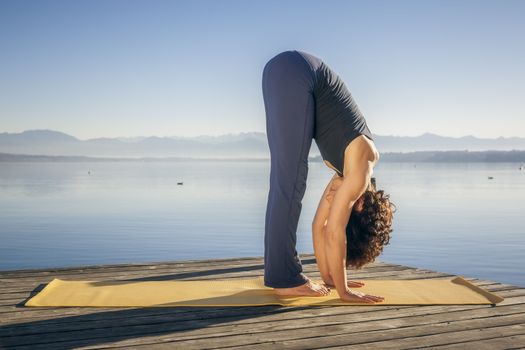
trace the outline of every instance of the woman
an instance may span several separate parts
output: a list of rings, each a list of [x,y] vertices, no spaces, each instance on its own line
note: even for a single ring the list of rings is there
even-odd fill
[[[322,296],[330,293],[330,287],[335,287],[341,299],[346,301],[371,303],[381,301],[382,297],[353,291],[349,287],[361,287],[363,283],[346,281],[346,267],[351,266],[358,268],[374,260],[388,241],[391,230],[393,206],[383,191],[377,191],[371,183],[372,169],[380,158],[365,120],[343,81],[319,58],[303,51],[289,50],[280,53],[269,60],[263,68],[262,86],[266,118],[266,128],[271,157],[270,184],[265,220],[264,284],[274,288],[276,294],[283,296]],[[324,284],[315,283],[306,277],[296,250],[296,234],[308,172],[308,156],[312,140],[315,139],[325,164],[337,172],[324,191],[312,224],[314,247],[317,262]]]

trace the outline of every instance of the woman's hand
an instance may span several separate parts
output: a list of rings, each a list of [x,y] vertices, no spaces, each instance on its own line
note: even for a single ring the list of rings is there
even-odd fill
[[[367,294],[349,289],[347,287],[345,294],[341,295],[340,298],[341,300],[347,302],[358,302],[369,303],[380,302],[384,300],[384,297]]]
[[[337,176],[332,179],[328,192],[325,196],[326,200],[331,203],[334,196],[337,190],[341,185],[343,181],[343,180],[341,177]]]

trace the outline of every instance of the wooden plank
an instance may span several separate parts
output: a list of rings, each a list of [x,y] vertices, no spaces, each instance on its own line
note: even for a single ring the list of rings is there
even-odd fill
[[[118,266],[107,266],[102,265],[90,268],[83,269],[72,268],[70,269],[41,271],[34,273],[30,271],[17,273],[0,273],[0,279],[4,281],[44,277],[53,276],[63,276],[87,274],[91,275],[111,273],[117,272],[138,273],[150,271],[168,271],[176,269],[202,271],[209,269],[234,268],[238,268],[243,267],[247,268],[251,266],[256,267],[263,267],[262,261],[255,261],[251,263],[236,262],[215,264],[211,262],[206,264],[184,264],[162,265],[150,265],[130,266],[126,265]],[[305,259],[305,265],[316,263],[311,259]]]
[[[0,271],[0,279],[19,278],[67,274],[71,274],[94,273],[98,271],[110,271],[114,270],[123,271],[141,271],[180,268],[204,268],[230,266],[242,266],[259,265],[263,267],[264,261],[263,257],[247,258],[231,258],[203,260],[182,260],[170,262],[158,263],[126,264],[98,265],[94,265],[75,267],[47,268],[41,269],[29,269]],[[299,254],[303,264],[315,264],[315,254]],[[379,260],[369,264],[364,268],[372,268],[378,266],[398,266],[409,267],[403,265],[388,263]]]
[[[229,276],[235,276],[250,275],[263,276],[264,272],[264,267],[255,268],[248,267],[244,268],[224,269],[215,269],[211,268],[200,270],[190,269],[186,269],[162,271],[152,271],[133,273],[116,271],[109,273],[83,274],[79,275],[55,276],[37,277],[21,280],[1,281],[0,292],[8,292],[17,288],[30,286],[41,283],[48,283],[54,278],[58,278],[66,280],[143,280],[148,278],[151,280],[156,278],[157,280],[190,279],[212,279],[229,278]],[[355,273],[349,272],[349,277],[357,276],[368,277],[374,277],[374,273],[405,271],[425,271],[408,268],[386,267],[360,271]],[[312,274],[319,275],[317,268],[313,266],[307,266],[302,269],[308,277]],[[434,271],[426,270],[428,272],[435,273]]]
[[[250,342],[262,343],[270,340],[273,345],[275,341],[304,340],[314,336],[323,338],[328,335],[369,332],[375,330],[388,331],[400,327],[419,326],[423,324],[493,316],[494,313],[499,317],[503,315],[509,316],[517,313],[525,317],[524,310],[525,296],[519,297],[505,300],[508,304],[504,307],[488,307],[483,305],[469,306],[435,306],[402,308],[374,306],[302,308],[278,310],[276,314],[253,314],[230,316],[223,312],[215,319],[209,315],[205,318],[192,319],[179,321],[178,317],[167,317],[161,321],[147,318],[135,325],[112,324],[109,328],[95,326],[79,331],[73,331],[69,328],[58,327],[53,331],[48,330],[43,333],[24,336],[15,332],[19,330],[28,331],[17,326],[11,328],[14,332],[11,340],[16,339],[16,344],[35,344],[53,342],[59,342],[63,345],[70,342],[86,344],[100,338],[107,342],[124,338],[132,338],[131,342],[136,344],[138,337],[150,337],[157,335],[155,342],[160,343],[177,339],[178,345],[186,347],[203,346],[202,340],[213,342],[220,341],[223,346],[236,346]],[[41,330],[44,323],[28,324],[34,328],[33,332]],[[334,309],[341,309],[342,313],[335,315],[331,314]],[[2,333],[3,342],[9,340],[8,334]],[[132,344],[119,342],[119,346]],[[304,347],[306,343],[301,343],[298,348]],[[9,326],[1,328],[10,330]]]
[[[101,348],[130,347],[140,349],[155,346],[155,349],[172,348],[196,349],[209,348],[234,349],[324,349],[328,348],[355,349],[396,349],[447,344],[454,342],[464,342],[481,339],[508,336],[515,334],[521,335],[525,333],[525,314],[517,314],[490,318],[482,321],[474,319],[463,321],[451,321],[444,324],[429,324],[408,326],[401,329],[386,329],[368,331],[364,328],[357,332],[350,327],[340,326],[334,336],[328,327],[323,327],[324,333],[310,333],[311,329],[301,329],[299,333],[278,331],[263,334],[226,335],[222,337],[203,337],[180,341],[176,335],[164,336],[162,340],[156,337],[137,338],[107,343],[103,345],[90,343],[89,339],[74,344],[83,348]],[[287,340],[290,336],[294,338],[300,336],[297,340]]]
[[[169,308],[27,308],[14,306],[26,298],[35,287],[56,277],[66,279],[118,280],[213,279],[259,277],[264,273],[262,257],[219,259],[138,264],[98,265],[87,267],[0,272],[0,346],[16,346],[21,348],[76,347],[80,346],[102,348],[127,347],[138,348],[147,347],[164,348],[183,347],[188,349],[221,347],[244,348],[300,348],[311,347],[385,348],[385,343],[401,347],[418,347],[417,340],[425,339],[425,346],[451,347],[479,342],[473,336],[480,327],[487,341],[495,341],[497,330],[504,341],[512,346],[525,333],[521,327],[525,322],[525,288],[482,279],[463,277],[475,284],[501,295],[507,299],[495,307],[484,305],[408,306],[298,307],[263,306],[255,307],[193,308],[189,307]],[[442,278],[454,275],[379,261],[356,272],[349,271],[349,279],[362,280],[380,278],[403,279]],[[305,273],[313,279],[320,278],[314,255],[300,255]],[[448,339],[450,343],[442,343],[440,339]]]
[[[124,275],[142,277],[150,275],[156,275],[169,274],[175,271],[179,274],[184,274],[188,276],[183,275],[180,277],[192,277],[212,275],[217,275],[239,271],[264,271],[264,265],[260,264],[254,265],[223,265],[218,268],[213,265],[194,267],[190,266],[186,267],[172,268],[137,270],[136,271],[127,269],[120,270],[116,269],[105,270],[103,269],[98,269],[88,272],[84,272],[80,273],[74,272],[69,273],[64,271],[55,274],[51,273],[43,275],[11,278],[0,278],[2,285],[18,284],[38,280],[50,281],[54,278],[66,279],[71,278],[85,279],[89,277],[101,278]],[[367,267],[357,272],[369,272],[391,270],[403,270],[412,268],[403,266],[391,265],[376,265]],[[303,264],[303,269],[305,273],[318,271],[316,263],[312,262],[313,263]],[[350,274],[355,271],[349,271]]]
[[[214,264],[219,265],[225,264],[229,265],[238,263],[239,264],[261,263],[265,257],[259,256],[254,257],[233,257],[225,258],[203,259],[173,260],[167,261],[136,263],[99,264],[95,265],[88,265],[65,267],[56,267],[38,268],[22,269],[0,270],[0,276],[6,275],[36,274],[41,273],[67,271],[78,271],[80,272],[88,270],[115,268],[119,269],[126,268],[146,267],[155,266],[161,267],[162,266],[167,267],[179,265],[183,266],[190,265],[198,266]],[[314,253],[307,253],[298,255],[302,258],[307,259],[315,258]]]
[[[525,332],[525,324],[522,317],[518,324],[507,324],[486,328],[482,326],[467,330],[461,330],[437,334],[432,334],[413,337],[404,337],[393,340],[355,345],[342,346],[338,346],[339,349],[378,349],[383,350],[418,347],[433,347],[437,345],[458,343],[462,343],[462,348],[468,347],[465,343],[473,341],[477,341],[504,337],[508,337],[512,335],[523,335]],[[520,345],[517,342],[514,346]]]
[[[523,349],[525,342],[525,333],[520,335],[500,336],[499,335],[494,338],[489,339],[487,338],[480,340],[467,340],[459,342],[452,344],[431,346],[433,350],[463,350],[467,348],[471,349],[482,350],[496,350]],[[425,346],[421,347],[410,348],[411,350],[429,348]]]

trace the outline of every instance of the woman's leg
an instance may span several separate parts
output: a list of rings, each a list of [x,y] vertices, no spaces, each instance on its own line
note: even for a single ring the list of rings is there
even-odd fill
[[[271,158],[270,183],[265,221],[264,282],[266,286],[277,288],[289,288],[304,284],[308,280],[303,273],[301,262],[296,252],[297,228],[302,206],[301,202],[305,192],[308,169],[308,156],[314,134],[315,116],[315,106],[312,91],[314,82],[313,74],[307,62],[296,51],[285,51],[271,58],[264,67],[262,85],[266,117],[266,129]]]

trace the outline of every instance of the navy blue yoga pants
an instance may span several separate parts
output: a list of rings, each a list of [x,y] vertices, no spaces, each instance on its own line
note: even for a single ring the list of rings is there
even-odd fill
[[[296,250],[297,228],[302,206],[301,202],[305,193],[308,170],[308,156],[314,134],[315,120],[315,104],[313,94],[314,70],[320,62],[316,57],[294,50],[290,50],[279,53],[268,61],[263,69],[262,86],[266,118],[266,129],[271,159],[270,182],[265,220],[264,282],[265,286],[276,288],[294,287],[305,283],[307,279],[303,272],[302,266]]]

